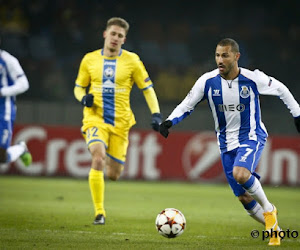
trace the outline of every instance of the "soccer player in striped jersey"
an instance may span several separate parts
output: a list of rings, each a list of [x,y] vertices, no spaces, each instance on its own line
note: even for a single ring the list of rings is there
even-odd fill
[[[221,156],[222,164],[228,181],[234,193],[247,211],[250,216],[265,225],[266,230],[280,231],[277,219],[277,210],[275,206],[269,202],[260,183],[258,174],[255,171],[268,135],[265,127],[261,119],[259,99],[259,95],[271,95],[278,96],[286,104],[294,118],[298,132],[300,132],[300,107],[286,86],[279,81],[258,70],[251,71],[238,66],[238,61],[240,56],[238,43],[229,37],[220,41],[217,45],[215,53],[215,59],[218,68],[210,72],[204,74],[200,77],[184,100],[177,106],[166,120],[160,126],[160,132],[166,139],[169,133],[169,128],[177,124],[193,111],[198,103],[206,99],[212,112]],[[269,245],[280,245],[280,236],[275,232],[270,239]]]
[[[13,132],[13,127],[16,116],[16,95],[22,94],[29,88],[29,84],[26,76],[24,72],[17,59],[5,50],[0,50],[0,163],[8,163],[13,162],[19,158],[20,158],[25,166],[29,166],[32,161],[32,157],[29,151],[25,142],[21,141],[15,145],[11,145],[12,136]]]
[[[137,54],[125,50],[121,48],[125,41],[129,29],[129,25],[126,20],[118,17],[113,17],[107,21],[106,29],[103,34],[104,40],[104,47],[87,54],[83,57],[75,84],[74,92],[76,99],[84,105],[82,132],[92,157],[91,169],[89,173],[89,184],[95,211],[95,219],[93,224],[98,225],[105,225],[106,212],[104,208],[104,187],[105,187],[103,170],[106,168],[106,175],[112,180],[117,180],[120,176],[123,170],[127,151],[129,130],[136,122],[132,111],[130,107],[130,93],[135,82],[142,91],[152,115],[152,120],[151,125],[154,130],[159,131],[159,125],[161,122],[161,116],[158,101],[153,86],[153,84],[142,62]]]

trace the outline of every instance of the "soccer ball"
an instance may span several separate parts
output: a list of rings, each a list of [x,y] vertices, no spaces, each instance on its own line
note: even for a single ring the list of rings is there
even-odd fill
[[[184,216],[178,209],[172,208],[166,208],[159,213],[156,218],[155,225],[158,232],[163,236],[169,238],[174,238],[180,236],[184,231],[186,227],[186,220]]]

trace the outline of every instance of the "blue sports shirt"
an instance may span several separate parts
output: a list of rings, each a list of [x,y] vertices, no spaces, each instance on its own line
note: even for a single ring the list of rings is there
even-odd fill
[[[16,111],[15,100],[15,96],[24,92],[29,88],[29,84],[26,76],[24,72],[17,59],[13,56],[4,50],[0,50],[0,121],[10,121],[15,119]]]
[[[167,119],[172,121],[173,125],[177,124],[193,111],[197,104],[205,99],[207,100],[213,115],[218,142],[221,152],[230,151],[240,146],[245,140],[253,140],[265,143],[268,133],[261,119],[261,112],[259,99],[259,95],[271,95],[278,96],[286,105],[294,117],[300,116],[300,109],[299,105],[291,93],[285,85],[274,78],[269,76],[258,70],[252,71],[244,68],[240,68],[240,73],[234,80],[225,80],[219,73],[219,69],[203,74],[196,82],[191,90],[186,97],[173,111]]]

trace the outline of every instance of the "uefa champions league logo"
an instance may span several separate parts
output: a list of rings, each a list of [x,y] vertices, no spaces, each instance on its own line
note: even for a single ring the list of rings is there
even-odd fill
[[[250,95],[250,91],[247,86],[242,86],[242,90],[240,92],[240,96],[243,98],[248,98]]]

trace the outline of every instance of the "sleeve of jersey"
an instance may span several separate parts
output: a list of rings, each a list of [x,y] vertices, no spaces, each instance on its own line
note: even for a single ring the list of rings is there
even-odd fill
[[[153,88],[153,84],[147,72],[143,63],[137,55],[134,55],[134,57],[133,61],[135,70],[134,69],[133,78],[135,83],[137,84],[138,88],[142,90],[147,103],[150,110],[152,114],[155,113],[160,113],[159,103],[158,102],[156,94]]]
[[[172,124],[175,125],[181,121],[186,117],[191,114],[194,109],[198,103],[200,103],[204,98],[204,90],[205,82],[204,80],[201,76],[196,82],[195,84],[183,101],[176,107],[166,120],[168,120],[172,121]]]
[[[151,87],[152,88],[147,88],[147,89],[143,91],[143,93],[149,108],[151,112],[151,114],[156,113],[160,113],[160,110],[158,100],[155,92],[153,88]]]
[[[76,99],[80,102],[81,102],[82,98],[86,95],[86,88],[75,85],[74,90],[74,95]]]
[[[90,75],[88,71],[88,59],[86,55],[82,60],[80,66],[77,78],[75,82],[74,92],[75,98],[79,101],[81,101],[84,95],[86,95],[86,88],[90,83]]]
[[[293,117],[297,117],[300,116],[300,108],[298,103],[287,87],[282,83],[273,77],[270,77],[266,75],[262,72],[258,71],[259,80],[257,85],[259,93],[261,94],[278,96],[284,103],[288,108],[293,116]]]
[[[144,91],[148,89],[149,88],[153,87],[153,84],[148,74],[143,63],[136,54],[135,57],[133,61],[135,70],[134,68],[133,78],[135,83],[137,84],[138,88]]]
[[[17,59],[10,55],[6,55],[5,58],[6,63],[7,67],[7,72],[11,79],[13,83],[12,85],[2,87],[0,91],[2,97],[3,96],[15,96],[19,94],[21,94],[28,90],[29,86],[28,80],[22,68]]]

